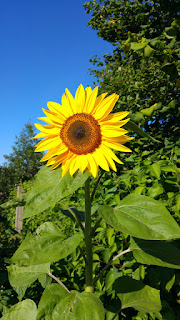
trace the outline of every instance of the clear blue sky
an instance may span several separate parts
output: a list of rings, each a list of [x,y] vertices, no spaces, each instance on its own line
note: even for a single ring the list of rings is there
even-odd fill
[[[30,120],[34,123],[37,121],[37,117],[43,116],[42,107],[46,107],[47,101],[53,101],[60,102],[61,97],[66,87],[74,94],[80,82],[85,86],[92,85],[94,78],[88,74],[88,68],[92,67],[88,60],[95,54],[99,56],[112,51],[112,45],[99,38],[94,30],[86,26],[91,16],[86,14],[83,5],[86,1],[78,0],[0,0],[0,25],[1,35],[0,40],[1,44],[0,59],[0,96],[1,100],[0,151],[0,165],[5,161],[2,155],[11,153],[13,143],[27,121]]]

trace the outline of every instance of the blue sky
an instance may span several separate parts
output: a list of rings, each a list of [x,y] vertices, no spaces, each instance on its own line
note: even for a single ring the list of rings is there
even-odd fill
[[[1,136],[0,155],[0,165],[5,161],[2,155],[11,153],[13,143],[25,124],[30,119],[34,124],[38,117],[43,116],[42,107],[46,107],[47,101],[53,101],[60,102],[61,97],[66,87],[74,94],[80,82],[85,86],[92,85],[93,77],[89,75],[88,68],[92,67],[88,60],[95,54],[99,56],[112,51],[112,45],[99,38],[94,30],[86,26],[91,16],[86,14],[83,5],[86,1],[76,0],[0,0],[0,20],[1,40],[0,63],[0,78],[1,118],[0,132]]]

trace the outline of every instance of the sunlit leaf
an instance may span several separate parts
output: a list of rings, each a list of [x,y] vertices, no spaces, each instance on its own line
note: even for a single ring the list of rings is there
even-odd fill
[[[48,274],[50,271],[50,264],[48,263],[49,264],[45,264],[26,266],[11,265],[7,268],[8,270],[9,281],[11,285],[11,286],[16,287],[28,285],[32,283],[42,274]]]
[[[23,301],[18,303],[13,306],[5,313],[1,319],[2,320],[36,320],[37,312],[37,308],[35,302],[29,299],[27,299]]]
[[[78,233],[68,238],[65,237],[57,226],[50,222],[46,222],[39,227],[36,231],[36,235],[28,234],[27,236],[20,246],[11,259],[11,263],[16,263],[22,265],[30,265],[30,264],[34,265],[57,261],[64,258],[73,252],[79,244],[82,234]]]
[[[37,175],[34,183],[27,195],[27,200],[23,216],[23,218],[31,217],[43,211],[49,207],[57,203],[57,201],[62,199],[74,193],[78,189],[83,186],[89,175],[87,172],[83,174],[80,171],[75,177],[71,177],[68,172],[62,179],[62,170],[63,169],[59,168],[55,170],[50,170],[52,169],[44,165],[39,171]]]
[[[134,194],[130,194],[121,201],[120,205],[113,208],[106,205],[100,206],[99,211],[100,216],[110,225],[115,229],[138,238],[149,240],[166,240],[180,238],[180,228],[176,222],[166,208],[162,203],[151,198],[141,195]]]
[[[95,294],[91,293],[81,292],[83,293],[68,293],[65,289],[60,286],[56,284],[50,284],[45,290],[43,294],[39,304],[38,311],[37,320],[45,319],[48,320],[78,320],[82,319],[83,320],[87,319],[100,320],[104,320],[104,309],[102,304]]]

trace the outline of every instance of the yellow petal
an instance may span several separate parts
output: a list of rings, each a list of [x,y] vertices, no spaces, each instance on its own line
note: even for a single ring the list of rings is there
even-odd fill
[[[82,173],[83,173],[86,168],[87,168],[88,162],[86,155],[80,155],[79,158],[80,169]]]
[[[58,103],[50,101],[48,103],[47,101],[47,106],[51,112],[52,112],[59,115],[61,118],[66,119],[66,116],[64,115],[62,106]]]
[[[71,159],[68,160],[64,162],[66,163],[62,164],[62,176],[63,178],[68,171],[69,171],[70,167]]]
[[[88,168],[90,172],[91,172],[94,178],[97,178],[98,176],[98,165],[95,160],[92,154],[87,154],[88,164]]]
[[[92,90],[90,86],[88,86],[85,90],[85,106],[87,105],[92,92]],[[86,112],[86,107],[85,107],[84,112]]]
[[[55,162],[55,158],[56,157],[52,158],[49,160],[48,161],[46,164],[46,166],[49,166],[54,164]]]
[[[124,129],[118,128],[120,129],[114,129],[116,128],[112,127],[109,126],[107,130],[106,128],[108,127],[101,127],[101,133],[104,139],[104,137],[110,138],[113,137],[119,137],[127,133],[127,132],[129,132]]]
[[[96,110],[94,114],[95,119],[97,120],[104,119],[111,111],[119,97],[118,95],[114,94],[111,95],[106,98],[99,104],[97,109]]]
[[[113,125],[114,128],[121,127],[127,123],[130,119],[128,117],[128,119],[121,121],[114,122],[110,121],[104,121],[100,122],[100,125],[104,127],[106,126],[112,128]]]
[[[63,153],[68,150],[66,146],[62,144],[60,147],[58,144],[58,146],[49,150],[43,157],[40,161],[43,162],[41,161],[46,161],[55,156],[59,154]]]
[[[73,174],[78,170],[80,169],[80,165],[79,156],[77,155],[75,159],[73,171]]]
[[[94,88],[90,96],[88,101],[87,102],[85,106],[85,112],[89,113],[87,114],[91,114],[91,113],[94,108],[95,103],[98,91],[98,87],[97,87],[95,88]]]
[[[41,131],[48,134],[48,135],[57,134],[57,136],[60,132],[60,129],[59,128],[55,128],[55,126],[51,125],[42,125],[38,123],[35,123],[36,128]]]
[[[74,113],[72,109],[68,99],[67,98],[65,94],[63,94],[62,97],[62,106],[63,112],[66,116],[68,119],[68,117],[73,115]]]
[[[35,150],[35,152],[45,151],[46,150],[51,149],[61,144],[61,139],[58,137],[48,137],[41,141],[36,145],[38,147]]]
[[[82,84],[78,87],[78,88],[75,95],[75,100],[77,111],[77,113],[81,113],[84,112],[85,102],[85,92],[83,87]]]
[[[70,105],[73,112],[74,113],[78,113],[76,106],[75,101],[72,95],[68,89],[66,87],[65,91],[66,91],[67,100],[69,101],[69,105]]]
[[[99,148],[97,148],[93,154],[92,154],[95,160],[101,168],[105,170],[105,171],[109,171],[109,167],[106,159],[103,154],[102,150]]]
[[[113,142],[123,144],[129,141],[134,139],[134,137],[130,137],[125,135],[122,135],[122,136],[110,138],[106,138],[102,140],[110,142],[115,143]]]
[[[102,94],[98,97],[96,99],[93,111],[92,110],[93,115],[97,109],[98,109],[100,104],[104,99],[108,93],[104,93]]]
[[[37,135],[34,135],[36,136],[31,139],[35,139],[47,137],[47,134],[42,132],[38,133]]]
[[[73,175],[79,168],[77,161],[77,157],[79,156],[75,156],[74,159],[73,157],[70,165],[70,175],[73,176]]]
[[[129,111],[121,111],[123,112],[113,113],[108,115],[101,121],[105,122],[104,121],[112,122],[116,122],[121,120],[129,114]]]
[[[46,117],[39,117],[38,119],[47,123],[53,125],[53,124],[52,120]]]
[[[43,108],[42,109],[43,111],[48,118],[62,125],[63,125],[63,124],[65,121],[67,119],[59,114],[57,114],[53,112],[46,110]]]
[[[61,164],[64,160],[64,158],[65,160],[69,152],[67,149],[66,151],[59,155],[55,158],[55,162],[52,167],[52,169],[54,169],[58,167],[60,164],[61,166]]]
[[[114,162],[111,157],[107,156],[109,155],[105,153],[104,155],[108,163],[112,170],[114,170],[116,173],[117,169],[116,166]]]
[[[107,154],[107,155],[118,163],[121,164],[122,164],[124,163],[120,160],[119,159],[110,148],[105,145],[104,142],[102,142],[101,147],[102,148],[105,155]]]
[[[112,149],[113,149],[124,152],[132,152],[130,149],[121,144],[114,142],[110,142],[106,140],[105,142],[104,140],[104,144]]]

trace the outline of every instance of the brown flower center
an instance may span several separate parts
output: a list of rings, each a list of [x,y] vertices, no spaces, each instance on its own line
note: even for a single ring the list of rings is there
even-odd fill
[[[89,114],[83,113],[77,113],[79,114],[75,114],[67,119],[64,124],[62,128],[60,133],[60,137],[69,150],[78,155],[86,154],[94,152],[96,148],[98,148],[101,143],[102,138],[101,133],[100,125],[98,123],[94,118],[94,117]]]

